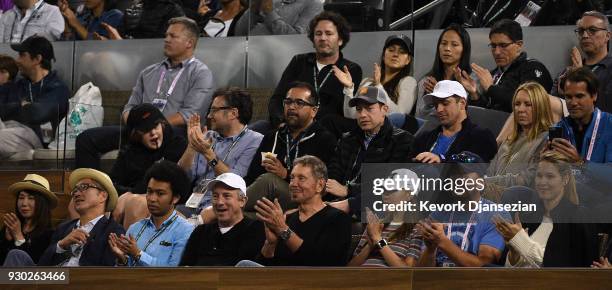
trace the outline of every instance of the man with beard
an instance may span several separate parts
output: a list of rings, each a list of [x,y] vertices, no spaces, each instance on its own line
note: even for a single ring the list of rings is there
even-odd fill
[[[197,24],[193,20],[183,17],[170,19],[164,43],[164,54],[167,58],[163,62],[151,65],[142,71],[122,114],[122,123],[126,122],[131,109],[142,103],[150,103],[154,105],[163,113],[170,125],[174,127],[177,134],[184,135],[187,122],[192,115],[207,112],[211,99],[213,82],[212,73],[204,63],[194,57],[194,50],[197,43],[199,32]],[[119,126],[107,126],[89,129],[78,135],[76,142],[75,162],[77,168],[84,167],[99,168],[99,155],[118,148],[122,131]]]
[[[171,266],[177,266],[179,262],[188,239],[194,227],[186,220],[178,215],[174,209],[181,196],[189,191],[188,181],[184,172],[174,163],[167,161],[162,161],[153,165],[146,173],[144,180],[148,180],[146,199],[148,209],[151,215],[130,226],[125,236],[111,233],[108,239],[109,245],[116,259],[118,265],[166,267]]]
[[[317,119],[329,116],[324,126],[338,137],[343,133],[336,128],[339,123],[344,121],[343,110],[344,90],[348,90],[349,94],[353,95],[353,88],[345,88],[336,77],[342,71],[349,71],[353,79],[362,80],[362,70],[359,65],[344,58],[341,51],[348,43],[350,39],[350,28],[346,20],[341,16],[332,12],[326,11],[318,15],[310,22],[308,36],[315,49],[315,53],[307,53],[294,56],[286,68],[270,100],[268,106],[272,128],[276,129],[283,122],[284,110],[283,102],[289,89],[289,84],[295,81],[302,81],[312,85],[319,97],[319,107],[317,113]]]
[[[211,193],[207,188],[207,184],[217,176],[224,173],[231,172],[241,176],[245,176],[255,153],[263,137],[261,134],[249,129],[247,125],[252,116],[252,108],[253,104],[250,95],[245,91],[234,88],[219,90],[214,93],[211,107],[207,117],[212,130],[208,132],[207,127],[201,128],[199,115],[192,116],[189,121],[188,132],[188,146],[178,163],[181,168],[187,172],[194,184],[193,192],[202,195],[192,195],[197,211],[185,211],[181,208],[181,212],[188,213],[199,213],[201,209],[211,205]],[[190,200],[186,206],[193,207]],[[194,196],[200,196],[198,202]]]
[[[552,89],[551,94],[556,96],[563,97],[563,83],[560,81],[565,78],[569,70],[585,67],[589,69],[596,75],[600,85],[598,89],[599,94],[595,105],[604,112],[612,112],[612,56],[609,56],[608,44],[612,33],[608,30],[609,24],[609,20],[605,15],[597,11],[590,11],[584,13],[576,24],[575,32],[579,42],[580,50],[575,47],[572,49],[570,57],[572,62],[571,66],[556,79]]]
[[[446,200],[438,200],[437,202],[456,204],[463,204],[465,208],[449,211],[434,211],[429,218],[418,223],[415,227],[418,233],[422,234],[424,247],[417,266],[426,267],[480,267],[499,262],[502,253],[505,247],[505,243],[503,238],[496,229],[492,220],[495,215],[510,221],[510,215],[504,211],[493,212],[489,211],[478,212],[469,210],[469,202],[479,202],[483,204],[492,204],[489,200],[482,198],[479,190],[475,188],[461,193],[458,191],[442,192]],[[462,152],[452,157],[455,163],[447,164],[444,168],[440,178],[449,178],[454,181],[462,178],[467,185],[469,179],[477,185],[477,179],[481,179],[487,169],[485,162],[477,155],[470,152]]]
[[[0,42],[5,43],[20,43],[31,36],[36,35],[44,37],[51,41],[58,40],[65,27],[64,19],[58,7],[44,2],[43,0],[13,0],[15,6],[11,9],[3,13],[0,22]]]
[[[283,101],[285,125],[278,129],[265,135],[254,156],[245,179],[250,185],[247,189],[248,200],[244,209],[252,215],[255,211],[254,207],[256,202],[263,197],[270,199],[278,198],[279,202],[283,209],[291,209],[298,206],[291,202],[291,196],[289,190],[289,179],[293,160],[304,155],[314,155],[327,164],[332,155],[336,141],[333,135],[324,129],[315,119],[319,106],[318,94],[310,84],[302,82],[295,82],[290,84],[286,97]]]
[[[482,128],[471,122],[467,115],[467,93],[464,88],[459,82],[455,81],[444,80],[437,83],[432,93],[424,96],[425,103],[433,104],[440,122],[438,127],[430,131],[418,135],[411,156],[414,156],[414,161],[424,163],[440,163],[445,161],[447,156],[465,151],[473,152],[478,155],[487,162],[491,160],[495,155],[497,151],[497,144],[494,136],[489,130]]]

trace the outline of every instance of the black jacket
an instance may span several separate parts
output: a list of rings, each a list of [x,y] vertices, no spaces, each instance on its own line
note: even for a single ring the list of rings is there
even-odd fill
[[[27,234],[23,234],[26,242],[20,246],[16,246],[13,240],[7,240],[5,234],[7,229],[5,226],[4,230],[0,231],[1,236],[0,239],[0,263],[4,263],[6,256],[10,250],[16,249],[24,251],[29,254],[32,259],[34,263],[38,263],[39,260],[45,250],[48,246],[54,231],[50,228],[46,229],[35,235]]]
[[[307,53],[294,56],[284,71],[280,80],[270,100],[268,107],[270,116],[270,121],[275,129],[283,121],[283,106],[282,101],[285,97],[290,83],[296,81],[300,81],[308,83],[314,86],[314,75],[316,67],[316,57],[315,53]],[[340,83],[331,70],[331,66],[326,66],[318,73],[317,82],[320,87],[319,91],[320,105],[317,117],[319,119],[329,114],[335,114],[343,117],[343,106],[344,96],[343,92],[344,86]],[[346,59],[341,54],[335,65],[341,69],[345,66],[348,68],[353,80],[362,80],[362,70],[359,65]],[[329,73],[329,76],[322,86],[320,85]]]
[[[571,203],[565,197],[551,212],[551,217],[553,221],[553,229],[549,237],[545,248],[543,260],[543,267],[589,267],[593,261],[597,260],[598,253],[596,225],[581,222],[581,208]],[[522,226],[529,229],[527,234],[532,235],[539,226],[539,223],[526,223]],[[542,212],[528,214],[529,218],[523,218],[523,220],[541,220]],[[543,208],[543,204],[540,202],[537,208]],[[539,216],[534,218],[534,214]]]
[[[334,179],[342,184],[350,183],[348,186],[348,196],[350,209],[350,213],[358,216],[361,208],[361,193],[360,188],[361,176],[361,164],[368,163],[401,163],[410,161],[409,154],[413,148],[414,137],[408,132],[393,127],[387,117],[378,134],[372,139],[366,151],[364,145],[365,133],[360,129],[345,133],[339,141],[335,149],[335,153],[328,164],[328,175],[330,179]],[[362,161],[356,160],[360,154]],[[365,154],[361,153],[365,150]]]
[[[125,234],[125,231],[121,225],[117,224],[114,220],[110,220],[103,216],[95,225],[89,234],[89,238],[83,248],[79,261],[80,266],[115,266],[115,257],[108,243],[110,233],[114,233],[118,235]],[[60,254],[56,253],[56,247],[58,242],[69,234],[75,227],[78,219],[65,222],[58,226],[51,239],[51,242],[45,251],[39,262],[38,266],[56,266],[66,261],[70,258],[70,250]]]
[[[534,81],[542,85],[547,92],[551,90],[553,82],[550,74],[546,67],[540,62],[534,59],[529,59],[524,51],[507,69],[503,74],[499,82],[495,85],[490,86],[488,90],[482,95],[478,101],[470,103],[475,105],[492,109],[508,112],[512,112],[513,108],[512,101],[516,89],[522,84],[529,81]],[[494,76],[501,68],[496,68],[490,72]]]
[[[172,18],[185,15],[182,8],[175,1],[169,0],[144,0],[140,1],[136,1],[130,8],[126,9],[124,16],[123,35],[129,38],[137,38],[141,39],[148,38],[164,38],[168,25],[168,21]]]
[[[317,157],[327,164],[334,152],[336,141],[334,136],[323,128],[319,123],[315,121],[302,134],[299,138],[301,138],[297,146],[294,146],[291,151],[289,162],[293,162],[298,157],[306,155],[312,155]],[[245,178],[246,184],[250,184],[259,176],[267,172],[261,165],[261,152],[272,152],[272,148],[276,148],[274,152],[285,168],[289,169],[286,163],[287,149],[287,138],[292,138],[288,131],[287,126],[266,134],[253,158],[247,174]],[[297,148],[298,156],[295,156]]]
[[[206,15],[201,15],[197,14],[196,18],[192,18],[198,23],[199,30],[201,36],[205,36],[214,37],[214,35],[204,35],[204,29],[212,17],[213,18],[217,14],[218,10],[212,10],[205,14]],[[228,31],[227,36],[235,36],[235,28],[237,23],[240,18],[244,13],[247,10],[243,8],[234,18],[230,26],[225,28]]]
[[[221,234],[218,223],[204,224],[196,227],[190,237],[185,247],[179,266],[233,266],[242,260],[252,260],[257,257],[263,245],[265,238],[264,226],[262,222],[250,219],[245,217],[224,234]]]
[[[140,142],[131,142],[122,148],[117,159],[112,168],[110,175],[115,187],[120,195],[126,192],[139,193],[146,193],[146,184],[143,178],[147,170],[156,162],[163,159],[175,162],[179,160],[186,148],[187,144],[184,138],[173,133],[172,127],[168,126],[164,126],[164,138],[161,147],[157,150],[151,150],[147,148]]]
[[[2,98],[0,113],[1,120],[15,120],[32,128],[37,135],[42,140],[40,125],[50,122],[55,130],[61,120],[66,116],[68,109],[68,100],[70,96],[70,92],[68,88],[58,76],[55,71],[51,71],[42,80],[36,83],[32,83],[28,78],[19,78],[14,85],[7,85],[9,90]],[[22,101],[28,102],[22,106]]]
[[[447,151],[446,156],[460,153],[463,151],[468,151],[479,155],[485,162],[489,162],[494,157],[497,152],[497,145],[495,137],[488,129],[482,128],[471,122],[469,118],[466,118],[462,123],[462,127],[456,138]],[[432,147],[435,143],[439,135],[442,131],[442,126],[440,125],[434,130],[417,135],[416,137],[414,149],[411,154],[412,159],[422,152],[430,152]]]

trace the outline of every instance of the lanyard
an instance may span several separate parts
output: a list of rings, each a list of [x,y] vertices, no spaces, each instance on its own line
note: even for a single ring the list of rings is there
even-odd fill
[[[289,138],[289,132],[287,132],[286,137],[286,150],[285,163],[287,167],[288,171],[291,171],[292,164],[292,160],[299,155],[299,143],[302,141],[303,133],[301,133],[297,142],[291,146],[290,147],[290,142],[294,140]],[[296,151],[293,158],[291,158],[291,154],[290,153],[293,148],[297,149],[296,150]]]
[[[45,2],[41,2],[41,3],[32,13],[24,25],[21,34],[19,42],[22,42],[27,27],[30,22],[37,14],[40,9],[44,6]],[[18,20],[18,12],[15,12],[15,18],[12,24],[11,29],[10,35],[9,42],[12,42],[14,29],[15,28],[15,24]]]
[[[597,110],[597,115],[595,123],[590,142],[587,154],[586,160],[589,161],[590,161],[593,149],[594,149],[595,142],[599,125],[601,117],[601,111],[599,110]]]
[[[29,90],[30,102],[33,103],[34,103],[33,99],[32,88],[32,84],[33,83],[29,82]],[[39,90],[39,94],[38,96],[39,98],[41,94],[42,96],[42,88],[44,84],[44,77],[41,81],[41,82]]]
[[[150,244],[162,234],[163,234],[168,227],[177,219],[178,215],[174,214],[173,218],[167,223],[150,238],[145,245],[142,250],[142,251],[146,252],[147,249]],[[138,234],[137,235],[136,240],[137,242],[143,233],[147,225],[146,221],[141,228]]]
[[[466,228],[462,238],[461,246],[461,250],[467,252],[467,244],[469,231],[474,222],[473,217],[474,219],[474,213],[472,213],[468,222],[466,225]],[[454,214],[452,211],[449,221],[447,229],[447,236],[450,240],[451,239],[452,227],[452,222]]]
[[[323,86],[331,74],[332,70],[330,69],[327,74],[322,81],[320,85],[318,83],[318,77],[317,79],[318,73],[318,69],[316,63],[313,68],[313,73],[314,87],[317,93],[319,93],[320,88],[323,87]]]
[[[182,67],[174,78],[166,94],[165,93],[165,98],[167,98],[172,94],[179,79],[188,64],[189,65],[194,59],[195,58],[191,58],[187,63],[187,64]],[[164,66],[159,79],[157,88],[156,93],[159,97],[159,95],[161,91],[161,87],[164,80],[167,69]]]

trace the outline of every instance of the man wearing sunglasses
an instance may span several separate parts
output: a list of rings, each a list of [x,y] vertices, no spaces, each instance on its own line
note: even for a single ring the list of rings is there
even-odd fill
[[[115,258],[107,242],[111,233],[121,235],[125,233],[123,227],[105,216],[105,212],[112,212],[115,207],[118,198],[117,193],[109,176],[102,172],[87,168],[81,168],[72,172],[69,178],[69,184],[72,189],[70,193],[76,211],[79,215],[78,219],[72,220],[59,225],[53,235],[51,242],[39,262],[39,266],[66,266],[70,267],[85,266],[111,266],[115,264]]]
[[[504,19],[496,23],[491,29],[489,35],[489,46],[497,67],[490,71],[476,64],[472,64],[472,68],[478,79],[481,92],[475,82],[467,73],[462,72],[463,77],[459,80],[468,90],[470,97],[470,103],[479,106],[512,113],[512,100],[516,89],[523,83],[530,81],[538,82],[549,92],[552,86],[552,79],[548,70],[542,63],[534,59],[528,58],[526,52],[523,52],[523,36],[522,29],[516,21]]]
[[[296,158],[306,155],[314,155],[326,163],[331,159],[336,141],[334,136],[323,128],[315,119],[318,109],[318,96],[314,88],[310,84],[303,82],[295,82],[289,85],[289,90],[283,102],[285,125],[278,129],[265,135],[257,151],[254,156],[245,179],[249,186],[246,191],[248,198],[245,208],[246,212],[253,216],[255,211],[254,207],[256,202],[264,196],[273,201],[276,197],[284,210],[297,207],[297,204],[291,202],[291,196],[289,190],[289,181],[292,163]]]
[[[608,55],[609,51],[608,44],[612,35],[609,29],[609,20],[605,15],[597,11],[588,11],[583,14],[576,24],[575,32],[579,42],[580,49],[574,47],[570,53],[571,65],[564,71],[559,76],[556,80],[551,91],[551,95],[562,97],[564,96],[563,85],[561,81],[571,69],[576,69],[581,67],[585,67],[591,70],[596,76],[600,84],[596,106],[601,110],[605,112],[612,112],[612,56]]]

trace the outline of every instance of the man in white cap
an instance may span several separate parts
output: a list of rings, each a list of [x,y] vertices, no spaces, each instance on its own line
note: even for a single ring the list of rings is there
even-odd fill
[[[219,175],[206,186],[212,193],[212,207],[217,223],[204,224],[197,227],[192,234],[187,244],[180,263],[181,266],[232,266],[242,260],[251,260],[257,256],[265,239],[263,223],[244,216],[243,209],[247,201],[245,180],[238,175],[230,172]]]
[[[79,218],[60,224],[54,233],[49,246],[39,261],[39,266],[111,266],[115,264],[115,258],[107,242],[110,233],[125,234],[124,228],[114,221],[107,218],[104,212],[112,212],[117,202],[117,193],[109,176],[102,172],[87,168],[81,168],[72,172],[69,178],[69,184],[72,189],[70,193],[76,211],[79,215]]]
[[[495,155],[497,151],[497,144],[494,136],[489,130],[482,128],[471,122],[467,115],[467,92],[459,82],[455,81],[444,80],[437,83],[432,93],[424,96],[424,101],[428,104],[432,104],[436,111],[440,124],[437,128],[417,135],[411,156],[413,156],[415,161],[425,163],[439,163],[443,162],[451,155],[466,151],[472,152],[480,156],[485,162],[489,162]]]

